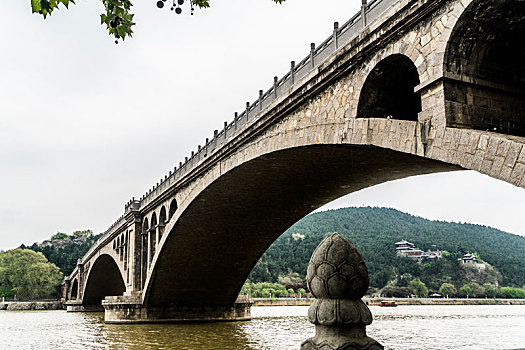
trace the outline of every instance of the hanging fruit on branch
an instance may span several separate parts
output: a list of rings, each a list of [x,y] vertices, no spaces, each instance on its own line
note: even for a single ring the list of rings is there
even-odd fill
[[[129,11],[133,5],[130,0],[101,0],[105,8],[105,13],[101,13],[101,25],[105,24],[109,34],[115,37],[116,44],[120,39],[124,40],[127,37],[131,37],[133,32],[132,28],[135,24],[133,21],[134,14]],[[68,9],[69,4],[75,4],[74,0],[30,0],[31,4],[32,12],[42,15],[45,19],[49,15],[61,4]],[[162,0],[158,0],[156,4],[158,8],[164,8],[167,2],[169,1],[171,5],[170,9],[177,14],[183,13],[183,6],[188,6],[192,16],[195,7],[201,8],[205,8],[209,7],[209,0]],[[270,0],[280,4],[286,0]]]

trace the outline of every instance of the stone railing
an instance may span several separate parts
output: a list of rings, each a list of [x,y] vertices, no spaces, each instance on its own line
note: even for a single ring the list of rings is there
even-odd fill
[[[362,9],[339,28],[337,21],[334,25],[333,33],[319,45],[311,44],[310,53],[298,63],[292,60],[289,72],[281,78],[274,77],[274,84],[265,92],[260,89],[258,98],[252,103],[246,101],[246,109],[241,113],[235,113],[234,118],[230,123],[224,122],[223,130],[215,130],[212,138],[208,139],[194,151],[182,162],[166,175],[142,196],[137,200],[133,198],[125,204],[125,213],[130,209],[140,209],[155,200],[158,196],[171,187],[201,163],[210,155],[240,133],[243,128],[262,117],[263,111],[282,96],[287,94],[292,87],[311,72],[317,68],[340,48],[351,42],[362,30],[367,25],[377,19],[380,15],[400,0],[372,0],[368,4],[366,0],[362,0]],[[93,252],[97,250],[99,245],[104,243],[108,237],[112,235],[116,229],[125,223],[124,214],[110,226],[82,259],[83,261],[90,257]]]
[[[334,23],[334,32],[318,46],[311,44],[310,53],[298,63],[291,62],[290,70],[282,78],[274,77],[274,84],[267,91],[260,90],[258,98],[253,103],[247,102],[245,110],[241,113],[235,113],[234,118],[230,123],[224,122],[223,130],[215,130],[212,139],[206,139],[203,145],[199,145],[196,151],[192,151],[188,157],[160,180],[139,199],[139,207],[143,207],[152,201],[172,185],[197,166],[208,156],[238,134],[243,127],[252,123],[260,117],[263,111],[282,96],[287,94],[292,86],[318,67],[336,51],[349,43],[357,36],[368,23],[376,19],[384,12],[400,0],[372,0],[369,4],[366,0],[362,0],[362,9],[339,28],[338,22]],[[133,198],[126,204],[126,208],[136,202]]]
[[[92,246],[84,256],[80,259],[79,259],[78,263],[83,263],[87,260],[98,250],[101,245],[105,245],[107,240],[110,239],[113,234],[121,227],[125,225],[126,221],[124,215],[121,215],[102,235]],[[74,269],[71,275],[74,275],[76,271],[76,268]]]

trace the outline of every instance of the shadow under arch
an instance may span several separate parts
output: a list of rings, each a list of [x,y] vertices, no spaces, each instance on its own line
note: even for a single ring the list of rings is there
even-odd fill
[[[178,207],[178,205],[176,199],[174,199],[170,202],[169,209],[169,213],[168,220],[172,220],[171,219],[175,213]]]
[[[79,288],[78,284],[78,280],[79,279],[75,278],[72,284],[71,291],[71,295],[70,297],[72,300],[76,300],[78,296],[78,288]]]
[[[102,254],[96,259],[91,268],[87,277],[86,284],[82,299],[82,305],[101,305],[102,300],[107,296],[116,296],[121,295],[126,291],[125,283],[118,266],[113,257],[107,254]]]
[[[156,212],[153,212],[151,219],[151,225],[149,231],[149,259],[148,264],[151,264],[154,256],[156,252],[157,246],[156,232],[158,223],[157,220],[157,216]]]
[[[159,216],[159,220],[158,227],[159,225],[158,238],[159,243],[162,238],[164,232],[164,228],[167,222],[167,219],[166,210],[165,206],[162,206]]]
[[[148,218],[147,217],[143,219],[142,227],[142,231],[140,237],[140,248],[138,249],[140,253],[140,281],[141,289],[143,289],[146,282],[147,275],[148,259],[148,236],[150,227],[149,226]]]
[[[357,112],[357,118],[390,118],[403,120],[418,121],[418,113],[422,111],[421,102],[421,98],[419,94],[414,92],[415,87],[420,83],[419,75],[416,66],[409,57],[401,54],[393,54],[380,61],[372,70],[368,75],[366,79],[360,94]]]
[[[232,305],[249,273],[262,254],[287,228],[312,211],[339,197],[373,185],[410,176],[461,169],[456,166],[408,154],[371,146],[333,145],[315,145],[285,149],[266,154],[242,164],[221,176],[198,194],[179,217],[176,223],[168,234],[157,257],[152,274],[146,287],[144,302],[147,307],[219,307]]]
[[[446,48],[443,69],[445,78],[444,83],[447,126],[486,130],[518,136],[525,136],[525,34],[525,2],[521,0],[478,0],[471,2],[460,17],[453,29]]]

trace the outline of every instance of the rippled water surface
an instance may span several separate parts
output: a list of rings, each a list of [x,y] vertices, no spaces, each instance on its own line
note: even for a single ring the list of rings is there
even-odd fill
[[[0,349],[259,349],[298,349],[302,341],[314,335],[314,326],[308,323],[305,316],[308,307],[252,307],[252,321],[232,323],[124,325],[107,325],[103,323],[103,314],[67,313],[63,311],[37,311],[15,312],[0,311]],[[394,308],[371,307],[375,320],[368,328],[368,334],[390,349],[525,349],[525,306],[401,306]]]

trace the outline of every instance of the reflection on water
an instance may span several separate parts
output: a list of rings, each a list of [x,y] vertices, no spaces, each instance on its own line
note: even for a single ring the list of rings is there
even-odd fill
[[[253,307],[252,311],[253,321],[229,323],[171,324],[107,325],[103,323],[103,314],[68,313],[60,311],[0,312],[0,349],[190,349],[241,349],[246,350],[277,349],[281,350],[298,349],[302,341],[313,335],[315,329],[305,318],[307,307]],[[510,349],[525,348],[525,306],[402,306],[395,308],[370,307],[376,320],[368,329],[368,334],[382,343],[388,349]]]
[[[495,349],[525,349],[525,306],[496,305],[492,306],[432,306],[403,306],[391,308],[370,307],[375,317],[374,323],[368,328],[368,333],[390,349]]]

